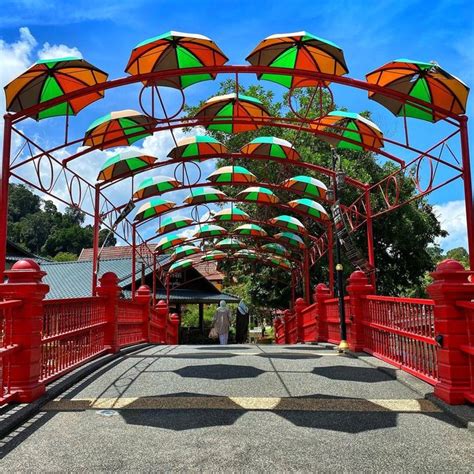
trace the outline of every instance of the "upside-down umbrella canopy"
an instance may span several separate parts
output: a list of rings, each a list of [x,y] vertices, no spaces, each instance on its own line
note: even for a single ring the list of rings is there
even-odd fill
[[[133,175],[137,171],[142,171],[152,166],[157,160],[155,157],[149,156],[139,152],[130,150],[118,154],[108,159],[102,166],[96,181],[109,181]]]
[[[301,198],[289,202],[288,205],[294,209],[305,213],[314,218],[319,220],[326,221],[330,219],[325,209],[318,203],[313,200],[306,198]]]
[[[205,157],[212,156],[220,157],[220,155],[228,154],[228,150],[224,145],[214,138],[210,136],[194,136],[192,137],[186,137],[178,141],[176,147],[169,152],[168,156],[174,160],[186,158],[192,160],[199,160]]]
[[[163,193],[180,187],[182,183],[174,178],[166,176],[156,176],[144,179],[139,185],[133,196],[134,200],[139,200],[162,194]]]
[[[278,158],[292,160],[299,160],[301,159],[300,155],[290,142],[276,137],[258,137],[253,140],[241,148],[241,153],[249,155],[253,154],[273,158]]]
[[[184,260],[179,260],[173,263],[168,270],[168,273],[172,273],[183,270],[192,266],[194,262],[190,259],[182,259]]]
[[[103,150],[109,148],[120,146],[127,146],[133,143],[153,134],[153,128],[157,121],[134,110],[122,110],[112,112],[94,121],[88,128],[85,134],[83,142],[83,146],[94,146]]]
[[[158,234],[163,234],[175,230],[191,225],[194,221],[190,218],[181,216],[171,216],[166,218],[162,221],[160,226],[157,231]]]
[[[263,237],[267,236],[267,232],[261,227],[259,225],[253,224],[243,224],[234,229],[234,233],[241,235],[259,236]]]
[[[244,243],[237,239],[233,238],[226,238],[217,243],[215,246],[218,249],[241,249],[247,247]]]
[[[212,250],[214,251],[207,252],[201,257],[201,261],[219,261],[223,260],[227,258],[227,254],[225,252],[218,250]]]
[[[279,201],[278,197],[269,189],[264,187],[249,187],[242,191],[237,194],[237,199],[245,201],[255,202],[262,203],[278,203]]]
[[[219,66],[224,64],[229,60],[216,44],[209,38],[203,35],[170,31],[161,35],[146,40],[138,44],[132,51],[131,56],[125,70],[129,74],[133,75],[191,68],[199,68],[207,66]],[[197,71],[196,74],[178,75],[170,77],[162,77],[143,81],[145,85],[155,85],[183,89],[198,82],[215,79],[216,75]]]
[[[406,94],[413,98],[421,100],[457,115],[465,113],[469,91],[469,87],[456,77],[450,74],[433,61],[429,63],[404,59],[397,59],[367,74],[366,79],[369,83]],[[435,111],[421,105],[407,102],[386,96],[378,92],[368,91],[369,98],[378,102],[391,111],[394,115],[412,117],[433,122],[445,118],[447,114]]]
[[[282,183],[282,186],[296,193],[313,198],[326,199],[327,189],[326,185],[322,182],[312,177],[304,175],[300,175],[293,177],[286,180]]]
[[[80,90],[93,85],[106,82],[108,75],[83,59],[74,57],[67,57],[58,59],[46,59],[38,61],[22,74],[5,86],[6,108],[8,112],[19,112],[23,110],[62,96],[71,92]],[[97,91],[83,96],[70,99],[43,110],[31,116],[37,120],[55,116],[75,115],[86,106],[104,97],[104,91]]]
[[[291,268],[291,265],[289,261],[285,258],[280,257],[276,256],[270,256],[265,260],[267,261],[273,265],[280,267],[287,270]]]
[[[288,215],[281,215],[274,218],[270,219],[270,223],[282,228],[301,233],[305,234],[306,230],[305,226],[298,219]]]
[[[279,244],[275,243],[270,243],[262,246],[261,249],[267,252],[282,256],[288,256],[290,253],[285,247]]]
[[[257,180],[256,176],[244,167],[240,166],[225,166],[216,170],[207,177],[207,181],[208,180],[215,183],[247,183],[256,182]]]
[[[249,219],[249,215],[245,212],[235,206],[231,206],[230,208],[225,208],[218,212],[214,215],[214,219],[218,221],[245,221]]]
[[[271,35],[260,42],[246,59],[254,66],[268,66],[278,68],[302,70],[310,72],[318,72],[340,76],[349,73],[345,61],[343,51],[335,44],[329,41],[315,36],[305,31],[300,32]],[[320,79],[289,75],[281,74],[264,73],[257,76],[259,79],[263,79],[278,83],[289,88],[317,86],[322,83]]]
[[[383,134],[377,125],[371,121],[356,113],[341,111],[333,111],[328,114],[315,121],[310,125],[313,130],[320,131],[325,131],[334,129],[334,133],[338,137],[332,137],[321,135],[320,138],[339,148],[355,150],[361,151],[368,148],[381,149],[384,145],[383,138]],[[352,142],[346,141],[351,139]]]
[[[155,249],[155,252],[162,252],[178,245],[180,245],[186,241],[187,239],[185,236],[176,234],[171,234],[173,235],[166,236],[161,239],[160,240]]]
[[[242,249],[237,251],[232,255],[232,256],[236,258],[244,258],[254,260],[262,258],[257,254],[255,250],[249,249]]]
[[[228,196],[223,192],[210,187],[199,187],[191,190],[191,194],[183,200],[188,204],[198,204],[214,202],[225,200]]]
[[[170,255],[173,260],[178,260],[184,257],[190,256],[199,253],[201,253],[201,250],[197,247],[193,245],[183,245],[175,248],[174,252]]]
[[[225,235],[226,234],[228,233],[226,229],[220,226],[216,225],[208,224],[203,224],[194,235],[197,238],[205,238]]]
[[[274,235],[275,238],[294,246],[301,248],[304,248],[305,246],[304,242],[301,237],[293,233],[284,231],[284,232],[279,233]]]
[[[271,116],[259,99],[240,94],[231,93],[231,94],[216,96],[206,101],[194,117],[206,121],[205,127],[211,130],[215,130],[230,133],[238,133],[248,131],[256,130],[264,125],[263,121]],[[247,123],[238,123],[244,119]]]
[[[174,202],[164,200],[160,198],[155,197],[148,202],[144,203],[139,209],[136,214],[134,220],[136,222],[140,222],[159,215],[168,210],[172,208],[176,205]]]

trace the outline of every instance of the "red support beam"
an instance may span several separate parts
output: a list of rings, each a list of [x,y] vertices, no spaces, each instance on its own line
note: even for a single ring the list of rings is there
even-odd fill
[[[10,173],[9,169],[10,165],[11,139],[12,115],[6,114],[4,117],[4,127],[3,148],[2,165],[0,169],[0,283],[3,282],[3,277],[6,266],[7,229],[8,225],[8,205],[9,189],[8,191]]]

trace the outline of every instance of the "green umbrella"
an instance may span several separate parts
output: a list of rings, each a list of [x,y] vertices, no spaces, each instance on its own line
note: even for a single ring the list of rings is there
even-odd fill
[[[160,226],[157,231],[158,234],[163,234],[175,230],[191,225],[194,221],[190,218],[181,216],[172,216],[166,218],[162,221]]]
[[[218,169],[212,173],[207,177],[208,180],[215,183],[247,183],[256,182],[257,180],[256,176],[244,167],[240,166],[225,166]]]
[[[304,248],[305,246],[304,242],[301,237],[293,233],[284,231],[273,236],[277,239],[287,243],[293,246],[299,247],[300,248]]]
[[[191,190],[191,194],[183,200],[188,204],[199,204],[222,201],[226,199],[227,195],[221,191],[210,187],[202,187]]]
[[[244,258],[254,260],[262,258],[254,251],[256,250],[248,249],[241,249],[233,254],[233,257],[238,258]]]
[[[279,244],[275,243],[270,243],[262,246],[261,249],[265,251],[266,252],[273,253],[277,255],[284,256],[288,256],[290,252],[283,246]]]
[[[186,137],[178,141],[176,147],[171,150],[167,156],[175,160],[182,159],[195,160],[199,161],[201,159],[208,157],[220,157],[229,153],[228,149],[221,143],[213,137],[205,135],[200,135],[198,136]]]
[[[223,260],[227,258],[227,254],[224,252],[217,250],[212,250],[214,251],[207,252],[201,257],[201,261],[207,262],[208,261],[219,261]]]
[[[120,178],[131,176],[137,172],[142,171],[153,166],[157,160],[155,157],[149,156],[139,152],[129,150],[113,156],[104,163],[96,180],[105,182],[114,180]]]
[[[139,200],[162,194],[163,193],[171,190],[176,189],[182,185],[182,183],[175,179],[167,176],[156,176],[144,179],[139,185],[133,196],[134,200]]]
[[[286,259],[281,257],[275,256],[271,256],[265,260],[273,265],[289,270],[291,267],[290,261]]]
[[[305,226],[297,219],[293,217],[286,215],[281,215],[274,218],[270,219],[270,223],[282,228],[301,233],[305,234],[307,232]]]
[[[318,203],[310,199],[306,198],[301,198],[289,202],[288,205],[294,209],[295,209],[319,220],[325,221],[329,220],[329,216],[323,207]]]
[[[184,243],[188,239],[184,236],[175,234],[171,234],[173,235],[166,236],[161,239],[155,248],[155,252],[162,252],[178,245],[180,245]]]
[[[208,224],[203,224],[194,235],[197,238],[205,238],[225,235],[226,234],[228,233],[226,229],[220,226],[216,225]]]
[[[237,239],[233,238],[227,238],[222,240],[215,245],[216,248],[221,249],[241,249],[247,247],[244,243]]]
[[[312,177],[304,175],[300,175],[293,177],[286,180],[282,183],[282,186],[294,192],[301,194],[308,197],[322,199],[326,199],[327,189],[326,185],[322,182]]]
[[[243,211],[236,207],[233,206],[228,208],[223,209],[214,215],[214,219],[218,221],[245,221],[249,219],[249,215]]]
[[[267,232],[261,227],[255,224],[244,224],[234,229],[234,233],[241,235],[260,236],[262,237],[267,236]]]
[[[192,266],[193,266],[193,260],[189,259],[185,259],[183,260],[179,260],[173,263],[168,270],[168,273],[172,273],[183,270]]]
[[[237,194],[237,199],[245,201],[255,202],[262,203],[278,203],[279,201],[278,197],[269,189],[264,187],[249,187],[242,191]]]
[[[267,137],[258,137],[253,140],[241,148],[241,153],[248,155],[259,155],[273,158],[286,159],[293,161],[302,159],[300,155],[290,142],[279,138],[265,136]]]
[[[159,215],[168,210],[172,208],[176,205],[174,202],[164,200],[160,198],[153,198],[148,202],[144,203],[139,209],[136,214],[134,220],[136,222],[141,222],[148,219]]]
[[[171,255],[172,259],[174,260],[178,260],[184,257],[190,256],[199,253],[201,253],[201,250],[197,247],[193,245],[181,245],[183,246],[178,246]]]

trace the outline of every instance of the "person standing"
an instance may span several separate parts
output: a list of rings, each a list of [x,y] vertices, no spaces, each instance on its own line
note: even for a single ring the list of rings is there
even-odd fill
[[[231,314],[230,310],[227,306],[225,301],[221,300],[219,306],[216,311],[214,315],[213,322],[213,326],[216,330],[219,336],[219,341],[221,345],[226,345],[228,342],[229,329],[230,327]]]
[[[241,300],[238,306],[236,314],[236,342],[241,344],[247,341],[249,321],[249,310],[247,306],[243,300]]]

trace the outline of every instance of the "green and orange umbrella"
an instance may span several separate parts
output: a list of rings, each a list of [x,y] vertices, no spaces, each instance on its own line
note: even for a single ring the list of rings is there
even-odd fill
[[[359,114],[345,111],[333,111],[325,116],[313,122],[310,127],[317,131],[329,131],[334,130],[336,137],[331,137],[323,135],[319,136],[333,146],[340,148],[361,151],[368,148],[381,149],[384,145],[383,134],[377,125]]]
[[[271,35],[259,43],[246,59],[254,66],[264,66],[329,74],[340,76],[348,73],[343,51],[335,44],[327,40],[315,36],[305,31]],[[289,88],[319,86],[322,81],[316,78],[309,78],[303,75],[264,73],[256,75],[258,78],[275,82]]]
[[[288,205],[294,209],[304,213],[318,220],[325,221],[329,220],[329,217],[325,209],[318,203],[313,200],[306,198],[301,198],[289,202]]]
[[[182,259],[184,260],[179,260],[173,263],[168,270],[169,273],[174,273],[178,271],[181,271],[188,268],[192,267],[194,262],[190,259]]]
[[[274,235],[274,238],[293,246],[300,248],[304,248],[305,246],[304,242],[301,237],[291,232],[285,231]]]
[[[236,251],[232,256],[235,258],[243,258],[252,260],[256,260],[261,258],[256,252],[255,250],[249,249],[243,249]]]
[[[198,68],[213,66],[219,66],[224,64],[229,60],[216,44],[209,38],[203,35],[170,31],[161,35],[150,38],[138,44],[132,51],[131,56],[125,70],[129,74],[134,75],[192,68],[197,68],[196,73],[183,75],[179,73],[170,77],[160,77],[144,81],[145,85],[155,85],[182,89],[199,82],[215,79],[216,74],[200,72]]]
[[[237,194],[237,199],[245,201],[261,203],[278,203],[279,201],[278,197],[269,189],[264,187],[249,187],[242,191]]]
[[[258,236],[263,237],[267,236],[267,232],[261,227],[259,225],[253,224],[243,224],[234,229],[234,233],[236,234],[243,235]]]
[[[225,252],[217,250],[207,252],[201,257],[201,261],[219,261],[223,260],[227,258],[227,254]]]
[[[218,242],[215,246],[218,249],[241,249],[247,247],[244,243],[239,240],[235,238],[227,238]]]
[[[175,248],[174,252],[170,255],[173,260],[179,260],[183,258],[184,257],[186,257],[200,253],[201,253],[201,249],[193,245],[183,245]]]
[[[227,195],[223,192],[210,187],[200,187],[192,190],[190,195],[183,200],[188,204],[201,204],[221,201],[226,199]]]
[[[136,214],[134,220],[136,222],[141,222],[148,219],[159,215],[168,210],[173,208],[176,204],[173,202],[164,200],[160,198],[153,198],[148,202],[144,203],[139,209]]]
[[[139,200],[159,195],[165,192],[173,190],[181,186],[183,184],[174,178],[166,176],[156,176],[144,179],[139,185],[137,189],[133,195],[133,199]]]
[[[264,120],[270,118],[270,115],[261,101],[253,97],[240,94],[231,93],[226,95],[216,96],[206,101],[201,107],[194,118],[205,121],[204,126],[210,130],[220,131],[230,133],[238,133],[256,130],[265,125]]]
[[[282,183],[282,186],[296,193],[301,194],[308,197],[320,199],[326,199],[327,189],[326,185],[322,182],[312,177],[304,175],[300,175],[293,177],[286,180]]]
[[[133,110],[123,110],[112,112],[94,121],[88,128],[85,134],[83,142],[83,146],[94,146],[103,150],[109,148],[120,146],[128,146],[144,138],[153,134],[153,129],[156,124],[156,120],[150,117]]]
[[[173,235],[166,236],[161,239],[160,240],[155,248],[155,252],[162,252],[179,245],[183,244],[187,239],[185,236],[176,234],[171,234]]]
[[[397,59],[367,74],[366,78],[367,82],[373,84],[408,95],[413,98],[426,102],[432,106],[439,107],[453,114],[458,115],[465,113],[469,91],[469,87],[458,78],[450,74],[434,62],[424,62],[405,59]],[[435,122],[448,116],[446,113],[434,111],[428,106],[412,103],[409,98],[406,102],[395,98],[386,96],[379,92],[369,91],[369,98],[378,102],[388,109],[396,116],[412,117],[428,121]]]
[[[256,182],[257,180],[256,176],[244,167],[240,166],[225,166],[216,170],[207,177],[207,181],[208,180],[214,183],[249,183]]]
[[[228,232],[226,229],[220,226],[211,224],[203,224],[194,235],[197,238],[206,238],[220,236],[227,234]]]
[[[291,263],[285,258],[280,257],[276,256],[270,256],[265,259],[268,263],[269,263],[275,266],[277,266],[286,270],[289,270],[291,267]]]
[[[228,154],[228,150],[224,145],[214,138],[210,136],[194,136],[190,137],[186,137],[178,141],[176,147],[172,149],[167,156],[175,160],[182,159],[196,160],[198,161],[203,158],[211,156],[215,157],[219,157],[222,155]]]
[[[157,158],[135,151],[129,150],[115,155],[107,160],[102,166],[96,181],[104,181],[102,182],[110,181],[128,176],[132,176],[136,172],[144,170],[151,167],[157,160]]]
[[[171,231],[190,226],[194,221],[190,218],[182,216],[171,216],[166,218],[162,221],[160,226],[157,231],[158,234],[163,234]]]
[[[298,219],[288,215],[281,215],[274,218],[270,219],[269,223],[288,230],[304,234],[307,232],[305,226]]]
[[[253,154],[273,158],[285,159],[293,161],[301,159],[300,155],[290,142],[276,137],[258,137],[253,140],[241,148],[241,153],[248,155],[252,155]]]
[[[262,246],[261,249],[266,252],[272,253],[281,256],[287,256],[291,253],[284,246],[277,243],[270,243]]]
[[[8,112],[19,112],[26,109],[79,90],[102,83],[107,82],[108,74],[97,68],[83,59],[75,57],[67,57],[65,58],[40,60],[19,76],[5,86],[6,108]],[[36,113],[33,117],[37,120],[57,116],[75,115],[88,105],[104,97],[104,91],[97,91],[65,101]]]
[[[235,222],[242,221],[246,221],[250,218],[248,214],[235,206],[228,207],[230,208],[225,208],[218,212],[214,216],[215,221],[231,221]]]

